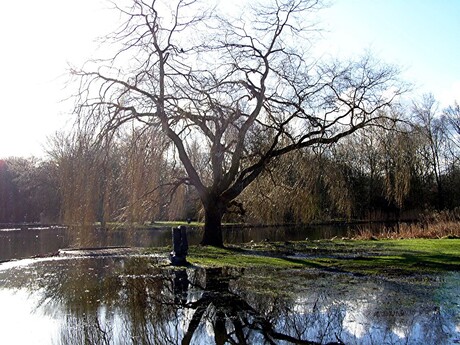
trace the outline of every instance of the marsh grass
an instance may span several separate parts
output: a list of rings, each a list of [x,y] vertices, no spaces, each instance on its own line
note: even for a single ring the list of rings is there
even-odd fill
[[[431,213],[423,216],[420,222],[411,224],[403,223],[388,227],[384,227],[378,231],[373,230],[367,227],[360,228],[354,233],[353,238],[358,239],[374,240],[377,239],[410,239],[421,238],[428,239],[451,238],[460,238],[460,208],[457,208],[451,211],[444,211]]]

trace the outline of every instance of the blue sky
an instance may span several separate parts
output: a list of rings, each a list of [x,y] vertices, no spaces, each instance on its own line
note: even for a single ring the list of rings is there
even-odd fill
[[[91,56],[97,46],[92,40],[113,28],[113,13],[107,11],[104,0],[82,0],[78,1],[62,0],[24,0],[20,1],[3,1],[0,5],[0,102],[0,158],[13,155],[18,156],[41,155],[47,136],[51,135],[68,121],[69,117],[65,115],[70,109],[70,104],[60,101],[70,94],[70,90],[63,89],[65,80],[62,76],[66,71],[68,62],[78,65]],[[413,98],[419,97],[424,93],[432,92],[444,107],[460,99],[460,0],[332,0],[330,7],[322,11],[320,17],[323,40],[318,42],[315,49],[343,59],[359,56],[367,49],[384,62],[398,65],[402,70],[402,78],[414,84]]]
[[[363,49],[368,49],[383,61],[400,66],[404,78],[413,83],[415,96],[423,93],[432,92],[439,101],[444,105],[452,103],[455,96],[460,102],[460,0],[335,0],[329,8],[323,11],[323,24],[327,30],[324,34],[328,46],[327,50],[338,56],[351,56],[362,53]]]

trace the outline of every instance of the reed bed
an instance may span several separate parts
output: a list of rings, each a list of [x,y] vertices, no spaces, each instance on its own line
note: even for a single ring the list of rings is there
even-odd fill
[[[368,227],[361,227],[353,234],[353,238],[358,239],[365,239],[369,240],[382,239],[400,239],[423,238],[427,239],[446,238],[460,238],[460,208],[453,209],[455,210],[428,213],[423,215],[420,221],[415,223],[399,223],[395,225],[383,228],[379,230],[372,229]]]

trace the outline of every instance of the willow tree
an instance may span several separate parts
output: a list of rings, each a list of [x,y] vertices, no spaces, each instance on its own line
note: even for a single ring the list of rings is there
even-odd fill
[[[196,189],[204,209],[205,221],[202,244],[222,246],[221,219],[243,190],[255,180],[273,160],[290,152],[317,145],[329,145],[375,122],[402,91],[396,69],[376,62],[368,56],[344,63],[331,59],[319,61],[311,53],[315,30],[310,22],[321,5],[318,0],[291,0],[265,1],[255,6],[247,5],[238,13],[219,14],[219,8],[210,8],[210,0],[200,3],[194,0],[150,1],[133,0],[128,7],[116,6],[125,21],[105,42],[113,53],[108,60],[90,60],[83,69],[74,70],[73,74],[79,81],[76,112],[83,123],[93,125],[103,137],[126,125],[141,127],[159,127],[173,144],[176,156],[183,166],[185,175],[176,182],[189,184]],[[191,146],[198,142],[201,146],[200,160],[193,159]]]

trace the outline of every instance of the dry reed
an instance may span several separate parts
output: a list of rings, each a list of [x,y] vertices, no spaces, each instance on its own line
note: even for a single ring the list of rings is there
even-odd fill
[[[399,223],[395,225],[383,228],[379,230],[374,230],[368,227],[359,228],[353,236],[356,239],[375,239],[428,238],[432,239],[439,238],[460,238],[460,208],[453,209],[455,210],[428,213],[423,215],[418,223]]]

